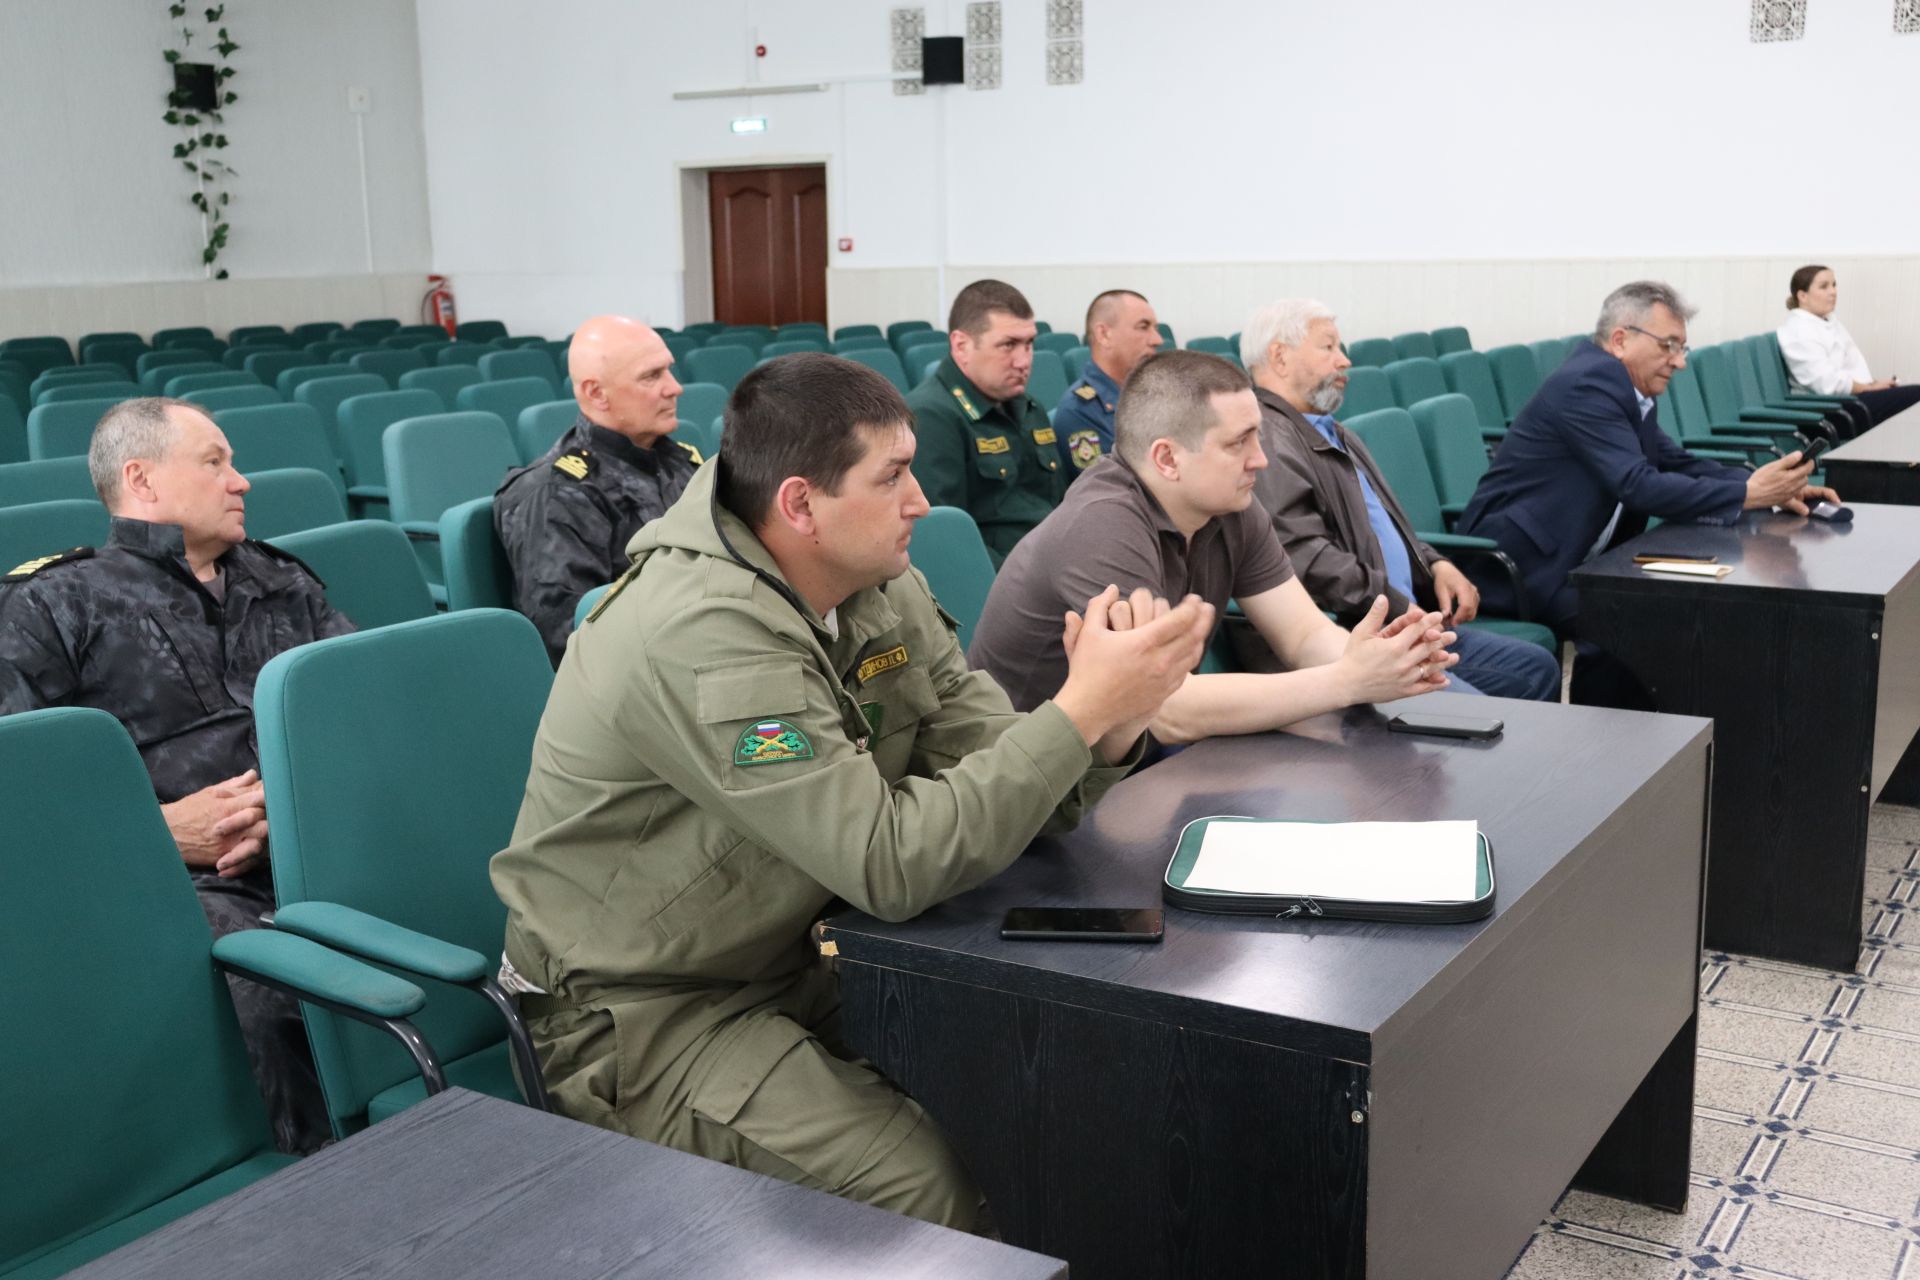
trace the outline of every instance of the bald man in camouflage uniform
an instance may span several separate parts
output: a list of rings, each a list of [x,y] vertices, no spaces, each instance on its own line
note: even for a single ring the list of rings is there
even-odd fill
[[[119,718],[139,750],[215,936],[259,926],[274,905],[252,707],[256,678],[268,660],[301,643],[354,631],[352,622],[328,604],[320,581],[294,557],[244,537],[245,478],[233,470],[225,438],[203,412],[183,402],[152,398],[122,403],[105,415],[95,432],[88,460],[96,486],[114,519],[105,547],[72,549],[28,562],[0,579],[0,715],[58,705],[99,708]],[[298,1008],[292,997],[237,979],[229,983],[249,1053],[282,1150],[310,1151],[331,1135]]]
[[[581,410],[575,424],[544,454],[528,466],[510,472],[495,496],[493,521],[513,570],[515,608],[535,622],[557,666],[571,632],[576,605],[585,593],[616,578],[626,567],[625,548],[636,530],[663,514],[684,489],[701,459],[696,449],[673,440],[680,384],[671,375],[672,354],[652,328],[623,316],[598,316],[575,331],[568,353],[569,375]]]

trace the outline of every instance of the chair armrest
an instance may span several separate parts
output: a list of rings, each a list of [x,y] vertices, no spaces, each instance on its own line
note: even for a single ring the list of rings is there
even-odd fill
[[[1711,449],[1693,449],[1688,450],[1694,457],[1706,460],[1721,462],[1729,465],[1752,466],[1752,458],[1746,453],[1733,450]],[[1763,446],[1769,454],[1774,453],[1770,446]]]
[[[425,994],[414,984],[302,938],[268,929],[249,929],[228,934],[214,941],[210,955],[218,968],[385,1031],[399,1041],[413,1059],[430,1095],[446,1089],[445,1074],[432,1048],[406,1018],[425,1006]]]
[[[1795,425],[1803,424],[1810,425],[1824,421],[1824,415],[1814,410],[1747,406],[1739,409],[1739,418],[1742,423],[1767,422]]]
[[[1487,553],[1498,552],[1498,543],[1491,539],[1471,536],[1420,531],[1416,536],[1421,540],[1437,548],[1453,549],[1468,552],[1478,552]]]
[[[1515,562],[1492,539],[1463,535],[1433,533],[1421,531],[1415,535],[1436,549],[1452,553],[1444,557],[1448,559],[1471,558],[1489,560],[1497,564],[1510,580],[1518,621],[1532,621]]]
[[[1492,443],[1503,440],[1508,431],[1508,427],[1480,427],[1482,440]]]
[[[452,984],[467,985],[484,980],[490,974],[490,964],[483,954],[339,904],[321,901],[307,901],[284,905],[275,911],[272,924],[276,930],[310,940],[351,955]]]
[[[399,526],[411,541],[440,542],[440,530],[437,522],[423,521],[399,521]]]
[[[384,485],[354,485],[348,487],[348,497],[356,499],[386,501],[389,496],[389,488]]]

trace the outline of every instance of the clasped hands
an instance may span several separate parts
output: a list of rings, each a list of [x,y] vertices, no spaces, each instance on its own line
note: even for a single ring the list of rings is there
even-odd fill
[[[254,869],[265,857],[266,820],[263,789],[257,770],[250,770],[161,806],[162,813],[188,867],[214,869],[222,878],[237,878]]]

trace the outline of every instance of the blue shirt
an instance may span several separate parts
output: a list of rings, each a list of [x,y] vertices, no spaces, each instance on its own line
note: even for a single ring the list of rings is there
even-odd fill
[[[1388,584],[1408,601],[1416,598],[1412,581],[1412,561],[1406,542],[1392,521],[1364,469],[1356,466],[1354,470],[1365,502],[1370,526],[1381,548]],[[1337,449],[1346,452],[1340,441],[1334,419],[1327,415],[1305,415],[1307,420]]]
[[[1113,451],[1115,409],[1121,388],[1089,357],[1083,375],[1072,383],[1054,411],[1052,419],[1063,467],[1070,467],[1076,473],[1089,467],[1101,457]]]

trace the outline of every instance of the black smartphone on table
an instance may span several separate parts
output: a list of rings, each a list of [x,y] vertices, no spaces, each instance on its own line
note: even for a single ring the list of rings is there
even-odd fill
[[[1002,939],[1113,942],[1159,942],[1163,936],[1163,911],[1157,908],[1092,908],[1018,907],[1007,910],[1000,932]]]
[[[1390,719],[1388,726],[1391,732],[1421,734],[1475,740],[1489,740],[1500,736],[1504,729],[1504,721],[1494,718],[1458,717],[1417,713],[1402,713]]]

